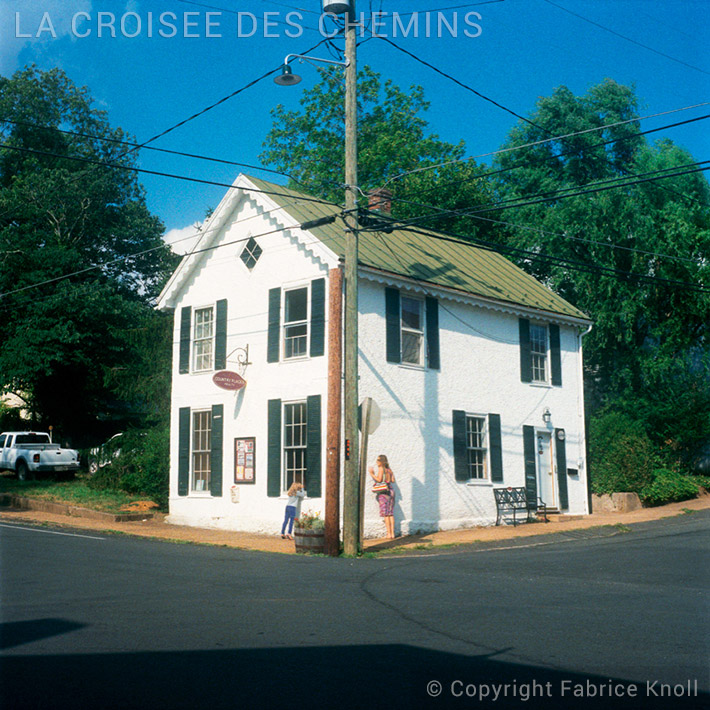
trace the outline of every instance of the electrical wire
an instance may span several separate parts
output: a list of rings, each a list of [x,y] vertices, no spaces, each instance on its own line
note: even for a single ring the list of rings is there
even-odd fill
[[[41,155],[86,163],[107,168],[128,170],[132,172],[148,174],[161,177],[167,177],[195,183],[235,189],[233,184],[203,179],[141,168],[102,161],[97,159],[74,156],[63,155],[55,153],[5,144],[0,144],[0,149],[11,150],[27,153]],[[276,196],[289,197],[288,194],[272,191],[254,189],[254,191]],[[303,196],[304,201],[313,202],[330,205],[331,203],[320,198],[314,198]]]
[[[710,162],[706,160],[656,171],[651,171],[642,175],[651,175],[655,176],[639,179],[623,177],[606,180],[601,183],[590,183],[587,187],[590,189],[579,190],[575,188],[563,188],[551,196],[510,204],[505,204],[511,200],[508,200],[477,207],[470,210],[448,210],[438,214],[426,215],[408,220],[391,221],[391,226],[399,229],[425,221],[432,218],[448,216],[473,216],[487,212],[523,207],[553,201],[615,189],[629,187],[648,182],[685,175],[708,170],[710,166],[698,167],[669,174],[668,171],[675,170],[689,166],[701,166]],[[510,198],[512,199],[523,200],[528,198]],[[610,182],[614,183],[609,185],[602,185]],[[593,186],[603,184],[599,187],[593,187]],[[568,192],[571,190],[577,190],[576,192]],[[550,193],[539,193],[543,195]],[[558,194],[564,192],[568,194]],[[369,231],[365,229],[361,231]]]
[[[589,273],[604,273],[637,279],[650,283],[655,283],[705,293],[710,293],[710,288],[686,282],[634,273],[615,268],[571,260],[527,250],[477,239],[472,241],[464,235],[440,232],[434,233],[405,227],[401,230],[421,235],[438,240],[478,247],[485,250],[500,253],[506,251],[525,259],[542,259],[559,266],[563,266],[572,271],[581,271]],[[408,278],[425,281],[412,276]]]
[[[690,263],[697,265],[701,262],[695,258],[672,255],[635,248],[581,237],[576,237],[566,233],[547,230],[537,227],[475,215],[456,211],[457,216],[462,216],[527,231],[532,231],[541,234],[563,238],[567,240],[580,242],[639,254],[656,258],[661,258]],[[443,213],[445,209],[434,205],[418,203],[397,198],[393,198],[393,200],[418,207],[438,210]]]
[[[523,157],[524,165],[512,165],[508,167],[480,173],[474,176],[444,183],[439,183],[429,188],[416,190],[418,195],[440,190],[447,187],[509,172],[519,168],[542,163],[552,162],[578,152],[570,148],[570,150],[552,154],[548,156],[532,158]],[[588,150],[622,142],[653,133],[678,127],[710,118],[710,113],[705,115],[646,130],[596,143],[587,146]],[[685,194],[685,197],[697,202],[695,198]],[[406,191],[399,198],[409,196]]]
[[[669,55],[615,31],[595,21],[583,16],[564,7],[551,0],[543,0],[548,4],[599,28],[613,35],[665,58],[669,59],[682,65],[700,72],[710,76],[710,72]]]

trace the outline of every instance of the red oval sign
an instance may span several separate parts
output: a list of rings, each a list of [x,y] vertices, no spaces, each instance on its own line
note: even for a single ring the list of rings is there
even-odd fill
[[[244,388],[247,383],[238,373],[230,371],[219,371],[214,374],[212,379],[215,384],[222,389],[235,391]]]

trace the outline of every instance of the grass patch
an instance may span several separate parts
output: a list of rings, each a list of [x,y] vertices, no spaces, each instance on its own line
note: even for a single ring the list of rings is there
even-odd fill
[[[685,508],[681,509],[681,514],[686,515],[691,515],[696,513],[697,511],[688,508]]]
[[[31,498],[83,507],[106,512],[115,513],[121,512],[121,508],[139,500],[144,500],[146,496],[131,495],[120,491],[100,490],[89,488],[85,475],[79,474],[75,480],[63,482],[51,480],[19,481],[11,474],[2,474],[0,478],[0,494],[11,494]]]

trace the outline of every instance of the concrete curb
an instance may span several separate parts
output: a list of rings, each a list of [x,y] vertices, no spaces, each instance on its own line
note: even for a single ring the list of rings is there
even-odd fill
[[[86,518],[106,522],[121,522],[138,521],[153,518],[153,513],[121,513],[117,514],[94,510],[78,506],[9,494],[0,494],[0,506],[23,510],[31,510],[50,513],[72,517]]]

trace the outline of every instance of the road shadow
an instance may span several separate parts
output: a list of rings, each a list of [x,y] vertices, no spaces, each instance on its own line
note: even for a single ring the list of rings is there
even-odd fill
[[[0,623],[0,649],[7,649],[46,638],[70,632],[84,627],[84,624],[62,619],[48,618],[19,622],[8,622]]]
[[[710,697],[699,689],[667,686],[670,694],[663,696],[660,681],[649,692],[645,679],[635,682],[500,661],[489,656],[465,656],[405,645],[305,647],[173,652],[147,652],[41,656],[6,656],[0,667],[0,700],[3,706],[14,710],[79,708],[83,707],[127,710],[252,708],[287,709],[296,707],[349,709],[448,708],[584,709],[617,710],[635,708],[654,710],[709,708]],[[705,678],[697,681],[703,689]],[[429,694],[442,690],[435,698]]]

